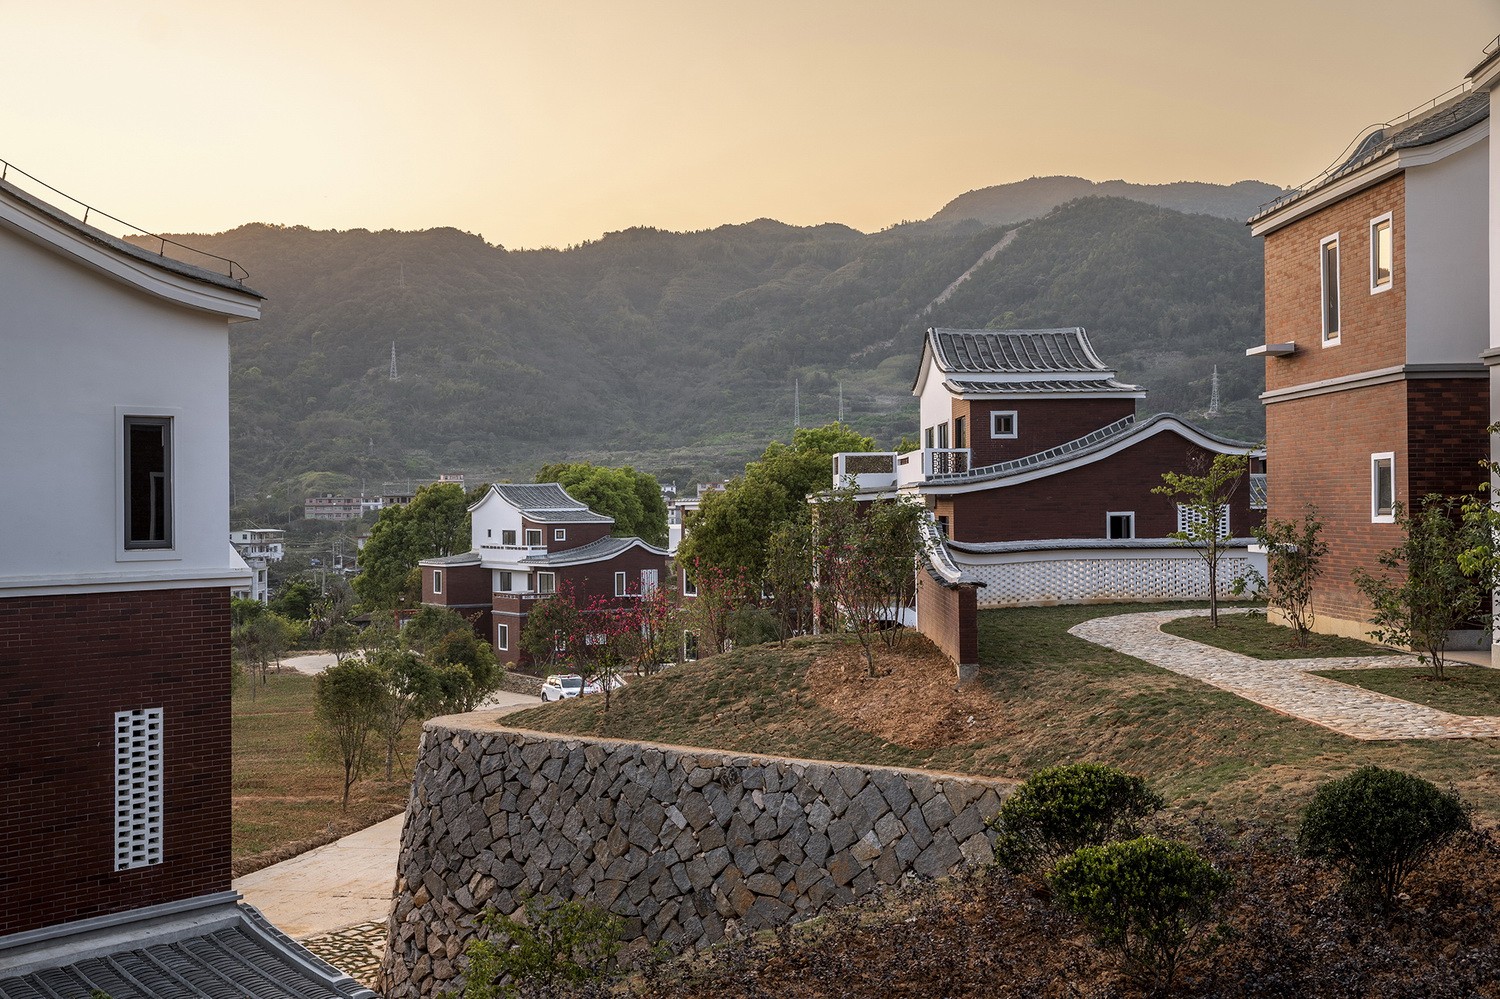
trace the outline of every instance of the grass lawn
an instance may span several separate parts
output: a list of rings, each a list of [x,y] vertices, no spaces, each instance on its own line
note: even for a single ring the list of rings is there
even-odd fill
[[[829,637],[800,640],[784,651],[767,645],[743,649],[638,682],[619,694],[607,719],[598,698],[546,706],[510,716],[508,722],[522,727],[812,758],[922,767],[1021,779],[1041,766],[1084,759],[1111,763],[1147,776],[1178,809],[1190,813],[1201,809],[1222,820],[1241,818],[1286,823],[1306,804],[1318,783],[1368,763],[1399,768],[1460,789],[1484,822],[1500,821],[1500,746],[1484,740],[1363,743],[1263,708],[1230,694],[1068,635],[1067,628],[1091,617],[1141,611],[1135,604],[994,610],[980,613],[980,680],[995,718],[985,735],[932,749],[913,749],[879,738],[817,701],[805,679],[807,666],[839,640]],[[911,703],[911,712],[924,712],[924,703]]]
[[[1475,716],[1500,716],[1500,670],[1462,664],[1448,663],[1443,680],[1435,680],[1427,667],[1356,670],[1331,670],[1315,674],[1328,678],[1460,715]]]
[[[1307,646],[1298,646],[1294,629],[1269,622],[1263,614],[1223,613],[1221,608],[1218,628],[1210,627],[1207,617],[1187,617],[1168,622],[1161,627],[1164,632],[1226,650],[1265,660],[1345,657],[1400,654],[1393,650],[1358,640],[1329,635],[1309,634]]]
[[[232,853],[237,875],[310,847],[308,841],[329,840],[397,813],[406,806],[420,725],[412,722],[403,736],[403,759],[391,782],[385,782],[382,764],[372,778],[355,784],[348,812],[341,810],[342,766],[335,758],[317,752],[317,724],[313,717],[315,679],[310,676],[290,672],[270,675],[266,684],[255,686],[253,701],[248,677],[233,697],[233,812]]]

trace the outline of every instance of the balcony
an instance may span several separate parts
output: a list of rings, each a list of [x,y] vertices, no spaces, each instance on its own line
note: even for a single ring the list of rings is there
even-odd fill
[[[833,455],[834,487],[852,486],[859,491],[876,491],[918,485],[935,477],[964,473],[970,469],[971,451],[966,448],[933,448],[899,454],[892,452],[846,452]]]
[[[930,448],[899,455],[897,468],[899,486],[915,485],[928,481],[937,476],[960,474],[969,470],[971,453],[968,448]]]

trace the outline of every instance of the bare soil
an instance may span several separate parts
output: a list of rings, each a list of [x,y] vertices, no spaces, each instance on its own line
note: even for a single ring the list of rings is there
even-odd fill
[[[875,675],[871,676],[863,648],[854,642],[824,648],[807,670],[806,681],[816,703],[857,728],[897,745],[913,749],[934,749],[1011,734],[1016,728],[1004,720],[1001,706],[978,682],[958,686],[952,663],[925,638],[908,634],[894,650],[877,641],[874,651]]]

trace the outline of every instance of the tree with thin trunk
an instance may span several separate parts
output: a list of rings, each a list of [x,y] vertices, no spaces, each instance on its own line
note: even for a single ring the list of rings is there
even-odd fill
[[[1167,472],[1162,474],[1163,484],[1152,491],[1171,498],[1178,504],[1180,529],[1170,534],[1181,546],[1193,549],[1204,560],[1208,575],[1209,618],[1211,627],[1218,627],[1218,575],[1221,561],[1229,546],[1230,536],[1223,528],[1230,501],[1248,476],[1249,454],[1218,454],[1201,474]]]
[[[379,726],[386,701],[384,678],[379,668],[358,657],[344,660],[318,674],[316,680],[315,716],[331,749],[335,752],[343,767],[342,807],[347,810],[351,788],[363,773],[367,763],[370,736]]]
[[[1323,525],[1315,507],[1309,504],[1306,508],[1301,522],[1272,520],[1254,530],[1255,537],[1266,550],[1268,565],[1269,603],[1281,611],[1284,618],[1295,630],[1297,645],[1306,646],[1315,617],[1312,605],[1313,588],[1322,571],[1322,562],[1328,552],[1328,544],[1320,537]]]

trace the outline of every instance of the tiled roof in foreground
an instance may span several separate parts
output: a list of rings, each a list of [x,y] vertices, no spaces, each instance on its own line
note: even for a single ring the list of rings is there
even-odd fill
[[[968,330],[933,328],[928,330],[928,338],[941,370],[952,373],[1000,373],[1111,372],[1094,352],[1082,327],[1067,328],[1028,330]]]
[[[98,953],[96,948],[84,948],[80,959],[7,977],[0,970],[0,999],[86,999],[97,989],[113,999],[376,999],[376,994],[301,948],[248,906],[238,906],[239,919],[213,919],[196,934],[184,928],[185,935],[155,933],[132,948],[130,941]]]

